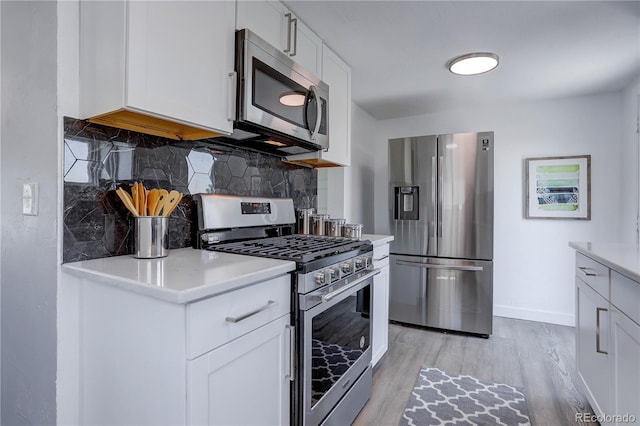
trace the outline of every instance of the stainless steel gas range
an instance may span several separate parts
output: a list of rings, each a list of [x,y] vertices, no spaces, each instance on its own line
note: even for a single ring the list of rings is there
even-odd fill
[[[296,331],[294,366],[295,372],[292,376],[292,398],[291,417],[293,425],[344,425],[352,422],[369,398],[371,391],[371,302],[369,297],[374,275],[380,272],[372,267],[372,246],[370,242],[356,239],[295,234],[295,216],[292,200],[200,194],[193,197],[197,205],[198,223],[197,248],[254,256],[296,261],[296,270],[292,273],[291,310],[292,325]]]

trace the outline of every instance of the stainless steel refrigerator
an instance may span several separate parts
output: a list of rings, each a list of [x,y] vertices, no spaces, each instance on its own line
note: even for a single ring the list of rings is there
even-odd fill
[[[423,136],[389,140],[389,164],[390,232],[395,238],[390,247],[390,320],[409,324],[478,334],[487,337],[492,333],[493,299],[493,209],[494,132],[482,132]]]

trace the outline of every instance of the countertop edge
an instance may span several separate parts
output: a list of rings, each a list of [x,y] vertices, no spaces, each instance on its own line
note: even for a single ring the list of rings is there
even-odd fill
[[[363,240],[370,240],[374,248],[382,245],[387,244],[394,240],[394,236],[390,235],[374,234],[363,234],[362,237]]]
[[[110,274],[106,274],[91,270],[72,264],[62,264],[62,269],[66,272],[80,278],[86,278],[97,282],[124,290],[172,303],[181,304],[191,303],[203,299],[216,296],[246,287],[284,275],[294,270],[296,266],[294,262],[284,262],[262,270],[259,275],[251,274],[241,275],[213,285],[206,284],[183,290],[178,290],[151,286],[133,279]]]
[[[588,257],[629,278],[636,282],[640,282],[640,270],[633,270],[608,257],[604,254],[594,250],[586,246],[593,244],[588,242],[578,242],[570,241],[569,246],[578,252]],[[625,247],[625,245],[610,245],[621,248]],[[633,247],[632,245],[628,245],[629,249]],[[639,248],[635,247],[636,251]]]

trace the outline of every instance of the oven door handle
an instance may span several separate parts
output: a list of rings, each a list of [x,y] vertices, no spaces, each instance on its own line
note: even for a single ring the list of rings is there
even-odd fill
[[[361,277],[349,284],[336,290],[326,294],[322,296],[322,303],[327,302],[331,300],[341,294],[348,291],[363,282],[376,275],[380,273],[380,269],[375,269]]]

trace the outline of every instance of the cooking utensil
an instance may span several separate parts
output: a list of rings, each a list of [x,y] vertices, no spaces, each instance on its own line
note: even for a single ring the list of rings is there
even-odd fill
[[[148,191],[147,196],[147,211],[149,215],[154,215],[159,200],[160,194],[158,190],[159,189],[152,189]]]
[[[164,216],[170,216],[173,211],[177,206],[182,197],[182,194],[175,190],[173,190],[169,193],[162,210],[159,215]]]
[[[157,203],[155,209],[151,214],[153,216],[159,216],[161,211],[168,196],[168,191],[164,189],[159,189],[158,192],[159,195]]]
[[[119,187],[116,191],[117,194],[124,204],[127,209],[135,216],[139,216],[138,212],[135,206],[134,205],[132,198],[124,189],[120,188]]]

